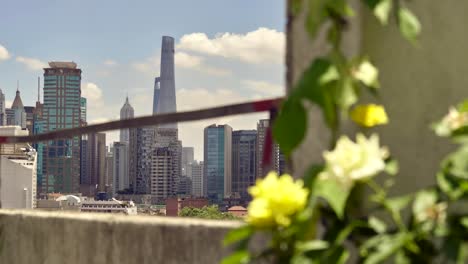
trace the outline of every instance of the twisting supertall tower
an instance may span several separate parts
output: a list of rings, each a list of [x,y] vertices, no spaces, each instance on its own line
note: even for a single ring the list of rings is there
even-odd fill
[[[155,79],[155,93],[153,105],[153,112],[156,111],[156,113],[167,113],[176,111],[176,98],[175,87],[174,64],[174,38],[167,36],[163,36],[162,41],[161,55],[161,59],[160,76]],[[159,127],[166,128],[177,128],[177,124],[167,124]],[[159,83],[159,89],[157,88]]]

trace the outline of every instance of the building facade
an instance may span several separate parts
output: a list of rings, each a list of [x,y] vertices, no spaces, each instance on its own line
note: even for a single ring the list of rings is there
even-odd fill
[[[126,100],[120,111],[120,120],[122,120],[134,118],[134,108],[130,105],[129,100],[127,95]],[[129,129],[122,129],[120,132],[120,142],[124,142],[128,144],[130,140],[130,133]]]
[[[74,62],[49,62],[49,68],[44,68],[44,103],[43,107],[44,133],[64,129],[79,127],[81,118],[80,100],[81,96],[81,71]],[[78,193],[80,188],[80,137],[74,137],[71,139],[62,139],[49,141],[44,144],[43,169],[43,192]]]
[[[199,162],[195,161],[190,165],[191,168],[192,178],[192,196],[196,197],[200,197],[204,196],[203,181],[204,173],[204,166],[203,161]]]
[[[256,153],[257,143],[257,130],[241,130],[232,132],[232,192],[239,195],[243,199],[249,199],[248,187],[255,184],[256,177],[257,157]]]
[[[37,176],[36,172],[37,162],[37,153],[31,146],[25,143],[19,143],[15,144],[0,144],[0,179],[1,183],[0,190],[0,208],[31,209],[36,207],[37,187]],[[0,136],[28,136],[27,130],[23,130],[18,126],[6,126],[0,128]]]
[[[190,178],[192,177],[190,172],[191,168],[190,166],[191,164],[194,160],[194,148],[192,147],[183,147],[182,150],[181,174],[182,176],[186,176]]]
[[[205,194],[211,202],[221,203],[223,199],[231,196],[232,170],[232,128],[228,125],[214,125],[216,124],[204,128],[204,188]]]
[[[113,182],[112,186],[114,195],[119,191],[123,191],[130,188],[129,169],[128,167],[129,161],[128,153],[129,154],[128,144],[124,142],[114,142],[113,147]]]
[[[284,155],[281,152],[280,148],[278,144],[274,143],[272,147],[272,152],[268,164],[263,164],[265,145],[267,135],[269,126],[269,119],[261,119],[257,124],[257,145],[256,154],[257,158],[256,163],[257,163],[256,170],[257,178],[263,178],[270,170],[275,171],[280,174],[284,173],[286,164]],[[265,172],[265,168],[267,169]]]
[[[129,157],[129,175],[131,188],[135,194],[150,194],[150,190],[152,153],[154,149],[154,137],[155,131],[153,127],[141,127],[143,128],[132,129],[130,130]]]
[[[6,120],[6,110],[5,99],[5,95],[1,89],[0,90],[0,126],[5,126],[7,125]]]
[[[19,89],[17,89],[15,97],[11,107],[14,113],[14,121],[12,125],[21,127],[23,129],[27,128],[26,127],[26,121],[27,115],[21,98]]]

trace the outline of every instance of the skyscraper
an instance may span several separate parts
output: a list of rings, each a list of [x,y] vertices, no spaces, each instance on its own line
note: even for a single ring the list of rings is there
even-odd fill
[[[175,86],[174,63],[174,38],[167,36],[163,36],[162,40],[160,76],[155,79],[155,90],[153,106],[153,114],[155,109],[157,113],[167,113],[176,111],[176,99]],[[165,128],[177,128],[177,124],[166,124],[159,126]],[[159,92],[157,88],[158,83],[160,87]]]
[[[11,108],[14,112],[14,124],[12,125],[19,126],[24,129],[25,127],[26,129],[26,114],[25,110],[20,94],[19,87],[16,92],[16,95],[12,104]]]
[[[241,198],[246,199],[249,197],[247,190],[249,186],[255,185],[256,175],[256,167],[257,165],[256,160],[257,130],[240,130],[232,132],[232,192],[239,194]]]
[[[192,175],[192,195],[196,197],[201,197],[204,195],[203,186],[203,176],[204,166],[203,161],[199,162],[195,161],[191,164],[190,164]]]
[[[204,191],[206,195],[212,202],[221,203],[223,199],[231,196],[232,168],[232,128],[228,125],[216,125],[214,124],[204,128]]]
[[[49,68],[44,68],[44,106],[43,110],[44,126],[44,132],[79,127],[81,116],[80,106],[81,88],[81,71],[74,62],[49,62]],[[80,137],[74,137],[71,139],[61,139],[49,141],[44,144],[43,189],[44,192],[55,192],[74,193],[79,192],[80,172]]]
[[[182,162],[181,167],[182,165],[181,174],[183,176],[188,176],[190,179],[191,177],[191,172],[190,174],[191,169],[190,165],[194,160],[194,148],[192,147],[183,147],[182,150]]]
[[[272,147],[271,159],[267,167],[268,171],[264,171],[263,159],[265,147],[266,138],[270,120],[268,119],[263,119],[258,121],[257,126],[257,154],[256,152],[257,158],[256,162],[257,164],[257,178],[262,178],[271,170],[275,171],[280,174],[284,173],[285,169],[285,161],[284,156],[281,152],[278,144],[274,143]]]
[[[152,153],[154,146],[155,129],[152,127],[141,127],[143,128],[132,129],[130,130],[129,159],[129,175],[131,188],[132,188],[134,193],[139,194],[150,194],[151,163]]]
[[[82,125],[85,125],[87,122],[87,99],[83,97],[81,97],[80,100],[80,117]]]
[[[134,108],[130,105],[129,100],[127,95],[126,100],[120,111],[120,120],[122,120],[134,118]],[[130,140],[130,134],[129,129],[122,129],[120,132],[120,142],[124,142],[128,144]]]
[[[6,121],[6,112],[5,99],[5,95],[0,88],[0,126],[5,126],[7,124]]]
[[[86,154],[85,156],[87,160],[86,165],[87,169],[85,173],[81,178],[81,189],[84,194],[90,196],[94,196],[97,191],[104,191],[106,183],[106,133],[92,133],[87,136],[86,144]]]
[[[129,163],[128,155],[129,153],[128,148],[128,144],[124,142],[114,142],[113,147],[113,160],[114,158],[113,164],[114,168],[113,169],[113,182],[112,186],[114,195],[119,191],[122,191],[126,189],[130,188],[129,171],[128,165]]]

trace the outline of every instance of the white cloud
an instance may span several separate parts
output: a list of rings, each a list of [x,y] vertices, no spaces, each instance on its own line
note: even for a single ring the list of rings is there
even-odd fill
[[[97,104],[102,102],[102,90],[94,83],[89,82],[87,83],[83,83],[81,86],[81,96],[86,98],[88,106]]]
[[[40,60],[39,59],[26,57],[18,56],[17,58],[16,56],[16,61],[23,64],[29,69],[34,71],[41,70],[44,68],[47,68],[48,64]]]
[[[196,71],[219,76],[223,76],[231,74],[231,72],[227,70],[213,67],[205,63],[204,57],[192,55],[184,52],[176,52],[174,57],[176,69],[177,68],[194,70]],[[153,75],[158,75],[160,71],[160,55],[155,55],[144,60],[144,61],[133,63],[132,66],[135,70],[145,73]]]
[[[110,66],[116,66],[118,63],[116,61],[109,59],[105,60],[103,63],[105,64],[103,65]]]
[[[231,59],[236,59],[244,62],[258,64],[265,64],[269,63],[282,64],[284,60],[285,48],[285,34],[275,30],[261,27],[254,31],[249,32],[245,34],[226,33],[218,34],[211,39],[204,33],[194,33],[185,35],[181,38],[177,48],[181,50],[198,52],[204,54],[215,56],[219,56]]]
[[[11,108],[13,101],[9,100],[5,100],[5,107],[7,108]]]
[[[284,96],[285,92],[285,88],[281,85],[276,84],[264,81],[252,80],[245,80],[241,82],[254,92],[257,93],[267,96]]]
[[[175,55],[175,63],[176,67],[190,69],[209,74],[214,75],[223,76],[231,74],[231,72],[227,70],[219,68],[212,67],[205,63],[204,58],[203,58],[199,56],[191,55],[184,52],[176,52]]]
[[[5,47],[0,44],[0,61],[7,60],[10,58],[10,55],[8,51]]]

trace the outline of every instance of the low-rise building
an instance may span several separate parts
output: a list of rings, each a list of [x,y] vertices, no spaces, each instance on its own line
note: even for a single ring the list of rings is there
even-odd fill
[[[81,212],[107,213],[120,213],[128,215],[137,215],[137,208],[135,204],[131,201],[127,202],[128,201],[119,201],[115,199],[106,201],[98,201],[92,200],[86,201],[82,201],[81,206]]]
[[[28,143],[19,143],[9,144],[5,143],[0,145],[0,178],[1,182],[0,191],[1,208],[31,209],[36,207],[37,177],[37,153]],[[27,136],[29,131],[18,126],[5,126],[0,128],[0,136]]]
[[[170,198],[166,199],[166,215],[169,216],[178,216],[179,212],[184,208],[187,207],[198,208],[202,208],[206,206],[208,206],[209,202],[208,199],[204,198],[195,198],[189,197],[187,198]]]

